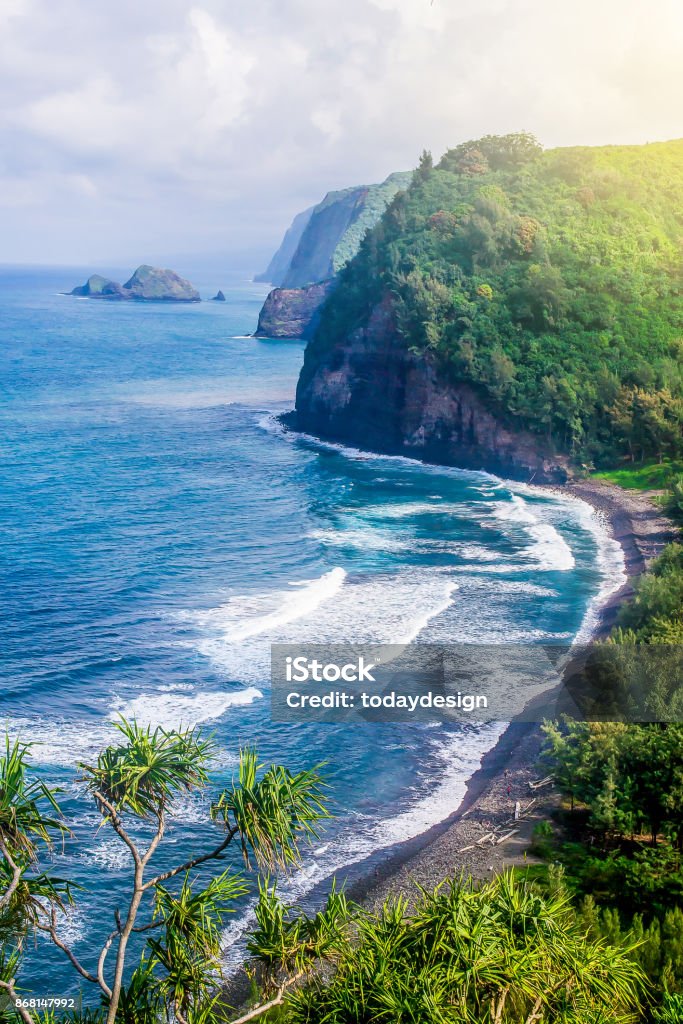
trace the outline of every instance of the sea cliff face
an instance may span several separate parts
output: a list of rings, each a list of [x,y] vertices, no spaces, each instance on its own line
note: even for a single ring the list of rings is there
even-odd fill
[[[270,292],[260,313],[255,337],[284,338],[311,338],[318,323],[318,315],[322,304],[333,286],[333,282],[329,281],[299,289],[291,289],[277,288]]]
[[[396,172],[381,183],[329,192],[320,203],[298,215],[287,232],[280,247],[273,257],[265,273],[255,277],[259,281],[269,281],[278,286],[266,299],[255,336],[286,337],[311,337],[317,318],[317,313],[328,292],[327,286],[356,253],[367,230],[375,225],[392,199],[410,184],[411,172]]]
[[[567,458],[556,454],[539,437],[516,426],[509,418],[495,411],[470,384],[446,382],[432,357],[411,354],[397,334],[391,302],[387,297],[373,311],[366,326],[358,328],[336,346],[326,349],[318,338],[308,346],[296,396],[296,409],[289,421],[296,429],[363,448],[476,470],[483,469],[530,482],[562,483],[570,476]]]

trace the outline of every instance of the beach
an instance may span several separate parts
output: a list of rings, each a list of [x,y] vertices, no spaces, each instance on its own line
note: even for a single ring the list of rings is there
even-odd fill
[[[533,862],[527,851],[535,823],[547,816],[556,800],[551,787],[531,788],[549,773],[539,757],[543,745],[540,725],[512,722],[493,749],[483,756],[480,767],[468,782],[465,797],[453,815],[421,836],[394,848],[389,856],[350,886],[351,896],[370,907],[378,907],[386,897],[402,895],[411,902],[418,893],[417,886],[432,888],[446,878],[462,874],[482,881],[509,866]],[[620,605],[633,593],[633,581],[676,535],[676,531],[656,505],[652,494],[626,490],[598,480],[584,480],[549,489],[560,495],[569,495],[589,503],[601,518],[611,537],[623,547],[626,582],[598,608],[594,639],[605,638],[615,623]],[[517,801],[524,813],[518,822],[513,821]],[[502,842],[497,841],[513,830],[514,834]]]

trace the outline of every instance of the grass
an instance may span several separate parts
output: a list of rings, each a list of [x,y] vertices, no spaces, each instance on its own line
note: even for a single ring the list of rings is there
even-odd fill
[[[673,479],[678,475],[683,475],[683,463],[665,459],[661,463],[653,461],[635,465],[631,464],[620,468],[594,473],[593,478],[607,481],[626,489],[641,490],[666,490],[671,484]]]

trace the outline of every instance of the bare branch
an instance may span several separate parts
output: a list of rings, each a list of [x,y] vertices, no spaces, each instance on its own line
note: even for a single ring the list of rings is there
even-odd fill
[[[142,858],[135,844],[123,827],[122,821],[116,809],[104,796],[100,791],[94,791],[93,795],[95,799],[107,812],[106,818],[111,822],[112,826],[116,832],[129,849],[136,865],[136,867],[140,867],[142,863]]]
[[[97,971],[97,979],[100,987],[107,997],[111,998],[112,993],[104,978],[104,966],[106,958],[112,943],[116,935],[120,934],[120,928],[118,927],[110,933],[99,955]]]
[[[169,870],[155,877],[144,884],[143,889],[147,890],[159,884],[180,873],[186,872],[207,861],[220,858],[223,852],[234,838],[238,831],[237,827],[233,827],[228,833],[224,840],[213,850],[190,860],[179,866]]]
[[[24,1023],[25,1024],[35,1024],[34,1019],[25,1007],[21,1006],[15,987],[15,978],[8,981],[4,981],[0,980],[0,988],[5,990],[9,995],[14,1007]]]
[[[134,927],[132,930],[133,933],[144,933],[163,926],[166,922],[162,919],[151,922],[146,925],[138,927]]]
[[[147,850],[142,857],[142,864],[144,868],[152,857],[164,835],[165,825],[164,811],[162,809],[158,814],[157,819],[158,823],[156,832]]]
[[[231,1022],[231,1024],[243,1024],[263,1014],[269,1010],[282,1003],[286,994],[288,989],[306,973],[302,970],[290,978],[281,985],[273,999],[252,1009],[242,1016]]]
[[[77,971],[87,980],[92,983],[98,984],[98,978],[93,975],[83,967],[70,949],[59,937],[57,933],[57,921],[56,908],[51,908],[50,924],[46,925],[36,924],[37,929],[48,933],[53,943],[64,952]]]
[[[0,835],[0,849],[12,872],[12,880],[7,889],[0,898],[0,909],[8,905],[14,893],[18,888],[22,875],[22,867],[14,861],[2,837]]]
[[[187,1020],[181,1012],[178,1005],[177,999],[174,1003],[174,1014],[179,1024],[187,1024]]]

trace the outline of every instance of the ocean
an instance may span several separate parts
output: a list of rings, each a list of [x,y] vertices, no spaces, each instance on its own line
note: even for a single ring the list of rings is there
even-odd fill
[[[208,296],[222,286],[228,301],[187,306],[99,302],[60,295],[87,276],[83,269],[0,269],[2,420],[0,576],[2,589],[2,720],[10,734],[31,742],[36,771],[63,790],[61,801],[74,832],[51,856],[51,870],[84,886],[59,930],[90,966],[95,945],[112,927],[114,906],[122,905],[131,879],[126,850],[100,823],[75,769],[113,739],[117,715],[167,727],[198,724],[214,735],[218,751],[213,776],[217,789],[231,779],[240,746],[255,743],[263,760],[299,769],[323,762],[335,813],[323,837],[307,849],[302,867],[283,883],[283,891],[300,901],[328,876],[419,834],[455,810],[482,755],[496,743],[504,725],[291,725],[271,722],[269,711],[269,645],[273,642],[374,642],[566,643],[588,635],[598,603],[624,579],[621,553],[590,509],[581,502],[496,478],[351,450],[284,431],[276,415],[291,408],[304,344],[251,338],[267,287],[236,278],[200,289]],[[207,798],[187,798],[177,807],[158,863],[165,867],[212,844]],[[35,993],[75,994],[82,986],[61,952],[42,942],[28,953],[19,984]],[[226,958],[240,956],[239,936],[249,919],[249,900],[240,904],[226,935]]]

